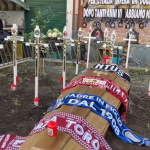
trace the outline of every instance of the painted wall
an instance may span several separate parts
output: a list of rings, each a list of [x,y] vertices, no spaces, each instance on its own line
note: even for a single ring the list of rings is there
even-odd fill
[[[40,12],[42,16],[46,21],[47,22],[47,26],[45,30],[42,31],[45,33],[46,33],[48,29],[51,29],[56,28],[60,30],[62,32],[63,29],[66,24],[66,12],[68,12],[68,19],[69,17],[68,21],[70,22],[70,11],[71,5],[69,9],[69,5],[70,4],[72,0],[68,0],[68,6],[67,4],[67,0],[26,0],[26,2],[29,6],[30,7],[30,11],[25,11],[25,20],[26,32],[31,32],[32,28],[30,27],[31,23],[31,18],[32,20],[35,16],[35,11],[40,11]],[[67,10],[67,5],[68,7],[68,11]],[[69,24],[68,26],[70,27]],[[72,11],[71,12],[72,14]]]
[[[11,25],[15,23],[16,24],[18,24],[18,26],[22,26],[24,22],[24,11],[0,11],[1,14],[2,12],[6,14],[6,19],[7,25]]]
[[[68,34],[68,38],[71,38],[72,36],[72,30],[73,16],[72,18],[73,14],[73,0],[67,0],[67,12],[66,23]]]

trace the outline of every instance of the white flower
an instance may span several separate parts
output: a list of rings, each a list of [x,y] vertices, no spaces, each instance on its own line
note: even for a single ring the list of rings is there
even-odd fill
[[[60,31],[58,34],[58,37],[62,37],[62,33]]]
[[[52,33],[48,33],[48,37],[52,37]]]
[[[55,31],[52,35],[52,37],[57,37],[57,33]]]
[[[57,33],[59,32],[59,30],[55,28],[52,30]]]
[[[52,30],[50,29],[46,32],[48,33],[52,33]]]

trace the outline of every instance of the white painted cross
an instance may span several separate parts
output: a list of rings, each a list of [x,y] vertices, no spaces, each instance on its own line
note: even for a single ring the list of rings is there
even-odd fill
[[[76,42],[77,44],[77,48],[76,61],[76,70],[75,75],[78,75],[79,65],[79,61],[80,51],[80,47],[82,43],[87,43],[87,41],[81,40],[82,35],[83,37],[82,30],[83,29],[79,28],[78,33],[78,40],[71,39],[71,42]]]
[[[131,41],[138,41],[136,39],[132,39],[132,35],[133,33],[132,28],[130,28],[129,33],[129,38],[128,39],[126,38],[122,39],[125,41],[128,41],[128,48],[127,53],[126,64],[126,68],[128,68],[128,62],[129,58],[130,48]]]
[[[67,40],[71,40],[67,38],[68,35],[66,25],[63,30],[63,43],[55,43],[56,46],[63,46],[63,64],[62,75],[61,80],[64,80],[62,81],[63,83],[63,90],[65,88],[66,80],[66,50],[67,46],[71,44],[68,44],[67,41]],[[72,42],[71,46],[75,46],[74,45]]]
[[[122,47],[120,46],[114,46],[114,43],[116,39],[116,34],[114,29],[113,32],[111,34],[111,39],[112,40],[108,41],[106,39],[108,36],[108,32],[107,28],[105,28],[104,33],[104,35],[105,41],[97,41],[97,43],[103,43],[103,46],[105,49],[106,52],[106,47],[111,47],[112,51],[111,52],[112,56],[111,59],[113,56],[113,49],[115,48],[122,49]],[[111,63],[112,63],[112,62],[111,61]]]
[[[106,47],[106,46],[114,48],[114,43],[116,39],[116,34],[114,29],[113,32],[111,34],[111,41],[105,41],[107,42],[101,41],[97,41],[100,42],[104,43],[104,46],[102,47]],[[109,45],[106,43],[111,43]],[[104,34],[105,36],[105,33]]]
[[[148,97],[150,97],[150,81],[149,84],[148,93]]]
[[[108,36],[108,30],[109,29],[105,28],[104,33],[104,38],[106,39]]]
[[[89,31],[89,36],[84,36],[85,39],[88,39],[88,47],[87,60],[86,68],[90,67],[89,66],[89,61],[90,55],[90,51],[91,39],[96,39],[96,37],[91,37],[92,32],[92,28],[90,26]]]
[[[112,41],[107,41],[108,33],[108,29],[106,27],[103,34],[104,38],[104,41],[97,41],[97,43],[102,43],[103,45],[103,47],[105,51],[103,51],[103,55],[107,56],[106,55],[106,47],[112,45]],[[105,53],[104,54],[104,52],[105,52]]]
[[[108,29],[106,27],[103,34],[104,38],[104,41],[97,41],[97,43],[103,43],[105,45],[103,46],[105,49],[106,45],[105,47],[106,43],[111,43],[111,41],[107,41],[108,33]]]
[[[114,29],[111,35],[111,41],[114,43],[116,39],[116,34]]]
[[[34,104],[35,106],[39,106],[40,104],[40,99],[38,97],[38,92],[39,84],[38,86],[39,67],[39,57],[40,57],[39,55],[40,51],[40,47],[44,47],[47,48],[48,46],[48,44],[40,43],[40,29],[38,25],[37,25],[34,30],[35,43],[31,43],[31,41],[28,43],[26,43],[26,46],[30,46],[31,45],[35,47],[35,95]]]
[[[8,40],[13,42],[13,78],[14,80],[12,85],[11,86],[11,91],[15,91],[16,89],[16,85],[18,81],[19,83],[19,79],[17,73],[17,53],[16,55],[17,51],[17,41],[22,41],[22,42],[24,41],[24,37],[18,36],[17,37],[18,32],[18,28],[17,24],[13,24],[12,29],[11,27],[11,32],[12,36],[6,36],[8,37],[3,40],[7,41],[8,41]]]

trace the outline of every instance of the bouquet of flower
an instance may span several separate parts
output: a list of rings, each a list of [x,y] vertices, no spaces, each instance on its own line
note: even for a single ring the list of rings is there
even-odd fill
[[[51,38],[62,37],[62,33],[57,29],[55,27],[52,31],[50,28],[47,32],[47,37]]]

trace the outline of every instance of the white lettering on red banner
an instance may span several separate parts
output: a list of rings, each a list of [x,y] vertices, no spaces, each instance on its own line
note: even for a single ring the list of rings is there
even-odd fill
[[[6,134],[8,135],[4,135],[0,136],[0,150],[18,150],[19,147],[25,142],[26,138],[27,137],[22,137],[12,134]]]
[[[73,138],[82,146],[86,149],[89,150],[111,150],[110,146],[107,143],[101,134],[95,129],[83,118],[82,117],[67,113],[58,111],[51,115],[51,116],[43,118],[35,127],[31,132],[30,135],[35,134],[44,130],[48,122],[54,120],[57,122],[57,129],[63,132],[65,132],[71,134],[72,138]]]

